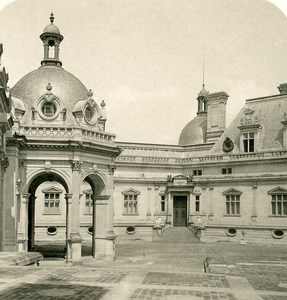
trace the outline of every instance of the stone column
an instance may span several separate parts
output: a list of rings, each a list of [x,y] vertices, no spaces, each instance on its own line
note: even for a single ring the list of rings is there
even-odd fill
[[[173,203],[172,199],[171,192],[168,192],[167,197],[168,197],[167,200],[167,219],[166,223],[172,225],[173,223],[173,219],[172,221],[173,216],[172,209],[173,211],[172,207]]]
[[[28,250],[28,207],[30,194],[28,193],[26,193],[21,195],[21,199],[20,216],[20,220],[18,236],[17,241],[18,239],[18,251],[21,252],[27,252]]]
[[[155,215],[157,215],[161,213],[161,195],[159,193],[159,187],[154,187],[154,201]]]
[[[66,205],[66,263],[71,263],[72,261],[72,253],[71,244],[69,243],[69,239],[71,231],[71,210],[72,198],[72,194],[67,194],[65,195]]]
[[[0,151],[0,160],[1,158],[0,167],[0,251],[3,251],[4,240],[5,222],[5,216],[4,189],[4,169],[3,164],[2,162],[5,156],[1,152],[1,150]],[[0,139],[1,137],[1,131],[0,133]],[[1,142],[2,145],[2,139],[0,142]]]
[[[114,242],[114,236],[110,241],[110,236],[107,233],[107,228],[108,202],[110,198],[110,195],[93,195],[93,257],[96,259],[111,259],[111,257],[106,257],[112,253],[107,253],[107,248],[108,241]],[[112,250],[109,248],[108,246],[108,250]]]
[[[79,232],[80,226],[80,214],[79,216],[80,208],[80,182],[81,162],[79,161],[71,161],[72,173],[72,196],[70,210],[71,210],[70,215],[71,216],[70,223],[70,233],[68,237],[71,249],[71,253],[72,261],[79,260],[81,257],[81,245],[82,239]]]
[[[193,222],[192,217],[192,212],[195,211],[194,204],[195,206],[194,197],[194,196],[192,192],[190,190],[189,195],[189,205],[188,220],[188,224],[192,223]]]
[[[253,193],[253,200],[252,215],[251,219],[252,223],[256,223],[257,213],[257,185],[255,185],[252,187]]]
[[[214,189],[215,188],[211,187],[209,189],[209,207],[208,220],[211,220],[212,221],[214,213],[213,212],[213,193]]]
[[[147,223],[151,223],[151,202],[150,204],[151,200],[151,193],[152,189],[151,187],[147,187],[147,206],[146,204],[147,210],[147,217],[146,221]]]
[[[106,234],[107,232],[106,245],[106,253],[105,260],[115,260],[115,240],[117,236],[114,232],[114,179],[114,172],[116,168],[113,164],[108,167],[109,176],[108,174],[108,181],[106,189],[107,198],[108,204],[106,213],[107,223]]]
[[[32,250],[34,249],[35,243],[35,201],[37,197],[33,195],[32,194],[29,198],[31,211],[29,222],[29,231],[31,235],[29,238],[30,238],[28,248]]]

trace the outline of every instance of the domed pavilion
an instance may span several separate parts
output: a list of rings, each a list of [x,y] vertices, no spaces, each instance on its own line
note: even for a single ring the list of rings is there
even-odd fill
[[[92,223],[90,227],[90,232],[92,236],[92,255],[98,259],[113,259],[115,254],[114,247],[115,235],[113,231],[113,184],[114,161],[121,151],[115,144],[115,135],[105,131],[106,116],[104,100],[99,105],[93,96],[93,92],[87,89],[82,82],[73,75],[62,68],[62,63],[59,57],[60,45],[64,38],[61,34],[59,29],[54,23],[54,17],[51,13],[50,22],[40,36],[44,47],[44,56],[39,68],[29,73],[19,80],[11,90],[13,125],[12,134],[7,143],[7,155],[10,163],[5,175],[12,180],[7,181],[5,186],[6,198],[6,210],[4,246],[5,251],[29,251],[34,249],[35,243],[35,206],[37,202],[36,192],[39,186],[45,182],[55,183],[62,188],[52,187],[45,195],[45,210],[49,211],[60,205],[59,202],[63,198],[65,214],[65,228],[59,228],[62,232],[62,239],[66,241],[66,258],[68,262],[80,259],[82,238],[80,228],[80,203],[83,190],[82,186],[89,186],[92,203]],[[51,225],[55,226],[54,216],[47,214],[51,221]],[[56,191],[61,194],[62,198],[58,198]]]

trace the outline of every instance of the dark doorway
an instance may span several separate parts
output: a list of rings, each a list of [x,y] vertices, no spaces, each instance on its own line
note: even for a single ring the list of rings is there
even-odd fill
[[[173,226],[176,227],[186,227],[187,225],[187,196],[174,196],[173,199]]]

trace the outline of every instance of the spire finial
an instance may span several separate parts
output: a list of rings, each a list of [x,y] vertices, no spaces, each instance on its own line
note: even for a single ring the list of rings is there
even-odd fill
[[[52,11],[50,17],[50,22],[53,23],[54,21],[54,15]]]
[[[204,51],[204,47],[203,49],[203,89],[205,86],[205,62]]]

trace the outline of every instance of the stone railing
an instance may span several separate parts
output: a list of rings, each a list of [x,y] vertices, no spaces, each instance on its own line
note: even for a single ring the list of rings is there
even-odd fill
[[[265,157],[265,153],[261,152],[262,153],[251,153],[233,154],[229,156],[229,159],[232,160],[250,159],[256,159]]]
[[[57,139],[60,138],[86,139],[102,142],[110,143],[114,143],[115,139],[115,135],[108,133],[97,131],[88,130],[80,128],[64,127],[48,126],[44,127],[34,125],[36,126],[19,126],[19,134],[31,137],[52,137]]]
[[[130,155],[120,155],[116,160],[126,162],[145,163],[170,164],[178,164],[176,165],[185,164],[211,163],[210,162],[216,163],[229,162],[244,160],[268,159],[284,157],[287,157],[287,151],[281,150],[276,151],[270,151],[254,153],[246,153],[215,155],[208,155],[200,157],[191,157],[187,158],[179,157],[174,157],[152,156]]]

